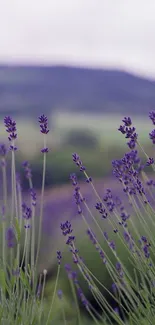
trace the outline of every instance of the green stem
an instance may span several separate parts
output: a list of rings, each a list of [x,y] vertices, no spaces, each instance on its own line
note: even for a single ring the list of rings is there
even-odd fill
[[[49,323],[49,321],[51,314],[53,306],[56,293],[58,282],[60,271],[60,265],[58,265],[57,275],[56,278],[54,290],[52,300],[50,309],[48,315],[47,320],[45,325],[48,325]]]
[[[39,255],[41,240],[41,234],[42,222],[43,214],[44,198],[44,193],[45,183],[46,167],[46,153],[42,154],[44,155],[43,160],[43,169],[42,186],[41,195],[40,212],[39,228],[38,239],[37,251],[36,258],[36,268],[37,266]],[[46,147],[46,138],[44,134],[44,147]]]

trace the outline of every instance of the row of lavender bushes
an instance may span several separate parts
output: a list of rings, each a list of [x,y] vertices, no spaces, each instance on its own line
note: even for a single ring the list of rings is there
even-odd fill
[[[151,324],[155,322],[154,303],[155,272],[154,263],[154,226],[155,222],[154,215],[154,180],[147,177],[146,172],[147,168],[155,169],[153,158],[148,156],[139,142],[138,136],[130,118],[124,118],[119,130],[127,139],[130,151],[125,154],[123,158],[112,162],[113,173],[122,187],[121,195],[114,195],[111,189],[106,189],[103,197],[98,193],[92,179],[88,174],[78,154],[74,153],[72,157],[74,162],[84,176],[94,195],[94,207],[90,208],[88,203],[82,192],[75,174],[71,174],[70,178],[74,189],[74,196],[78,217],[83,224],[83,229],[80,228],[80,235],[69,220],[62,220],[60,228],[70,255],[71,262],[66,264],[66,252],[61,244],[57,248],[57,267],[55,280],[50,289],[50,299],[46,299],[46,294],[48,290],[47,280],[48,270],[39,268],[39,262],[42,251],[42,230],[44,206],[44,199],[46,168],[46,162],[48,151],[47,143],[48,125],[47,117],[43,115],[39,117],[40,130],[43,135],[43,147],[41,151],[43,158],[43,166],[41,196],[39,198],[39,213],[36,209],[37,199],[32,180],[31,170],[27,161],[23,164],[29,184],[29,202],[24,202],[19,176],[16,172],[16,162],[15,157],[18,150],[16,143],[17,136],[16,123],[10,116],[5,117],[4,122],[8,134],[9,148],[2,144],[0,148],[3,185],[3,202],[1,206],[1,226],[0,275],[0,324],[55,324],[59,320],[61,324],[69,324],[70,322],[83,325],[79,305],[82,305],[92,321],[97,324],[124,324],[124,320],[130,324]],[[10,151],[11,155],[11,202],[8,197],[8,190],[6,184],[7,164],[6,159]],[[64,269],[72,297],[72,304],[65,299],[65,286],[62,277]],[[155,145],[155,129],[148,135]],[[143,152],[145,160],[143,164],[138,154],[139,150]],[[150,112],[150,118],[155,126],[155,112]],[[104,278],[95,274],[104,274]],[[88,249],[86,242],[90,244]],[[86,235],[87,241],[83,240]],[[90,292],[90,301],[88,298]]]

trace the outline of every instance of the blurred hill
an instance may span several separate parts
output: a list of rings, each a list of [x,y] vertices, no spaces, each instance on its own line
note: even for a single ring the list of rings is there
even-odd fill
[[[92,113],[120,113],[124,115],[129,113],[142,115],[147,114],[149,110],[155,108],[155,81],[145,79],[123,71],[80,68],[61,66],[0,66],[0,115],[10,114],[16,115],[19,117],[25,117],[36,118],[39,114],[44,113],[48,115],[56,111],[74,111]]]

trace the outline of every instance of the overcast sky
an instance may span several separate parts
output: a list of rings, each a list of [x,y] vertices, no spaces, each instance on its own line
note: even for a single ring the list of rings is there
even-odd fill
[[[127,69],[142,74],[155,77],[155,0],[0,0],[0,62],[39,63],[62,63],[103,67],[108,66]]]

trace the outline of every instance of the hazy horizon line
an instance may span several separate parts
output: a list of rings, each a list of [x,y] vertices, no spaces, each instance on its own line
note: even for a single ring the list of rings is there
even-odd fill
[[[104,65],[99,64],[79,63],[70,62],[50,61],[36,61],[30,60],[32,61],[16,60],[12,60],[14,61],[8,60],[0,60],[0,67],[4,66],[5,67],[24,67],[22,68],[31,67],[43,67],[48,68],[52,67],[73,68],[91,70],[104,70],[111,71],[109,70],[119,71],[125,73],[130,74],[137,77],[150,80],[155,81],[155,75],[150,75],[149,73],[143,72],[142,72],[138,69],[137,69],[126,67],[115,65],[106,64]]]

